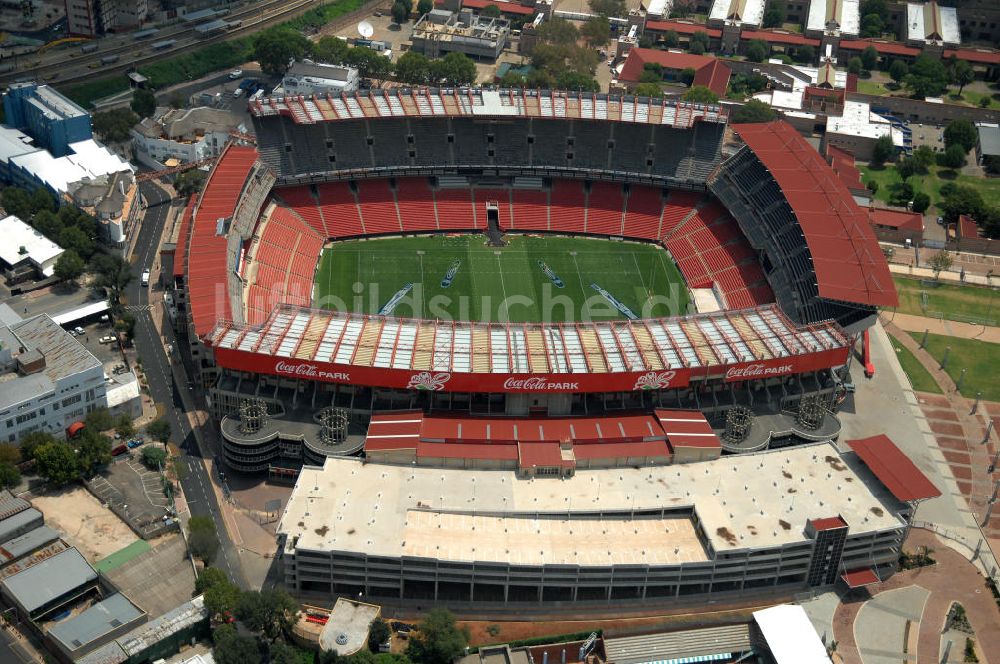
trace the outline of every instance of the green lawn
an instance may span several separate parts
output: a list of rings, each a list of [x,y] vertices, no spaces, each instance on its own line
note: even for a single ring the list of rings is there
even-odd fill
[[[858,80],[858,92],[863,94],[878,95],[887,95],[891,92],[881,83],[869,80]]]
[[[939,394],[943,392],[930,373],[920,362],[911,351],[897,341],[894,337],[889,336],[897,357],[912,386],[915,391]]]
[[[894,281],[899,295],[900,303],[897,312],[916,315],[934,315],[939,311],[945,319],[965,321],[972,319],[998,319],[998,312],[993,311],[993,299],[996,295],[996,288],[991,289],[974,286],[958,286],[946,284],[926,285],[919,280],[895,277]],[[921,291],[926,293],[926,312],[922,305]],[[1000,297],[996,304],[1000,308]]]
[[[911,176],[908,181],[913,186],[915,191],[922,191],[928,194],[935,205],[941,200],[940,188],[948,182],[954,182],[971,187],[979,191],[985,203],[994,206],[1000,205],[1000,178],[979,178],[960,174],[954,177],[948,177],[952,172],[933,165],[928,174]],[[880,184],[874,198],[888,203],[891,193],[891,185],[902,181],[894,165],[888,164],[881,168],[875,168],[868,166],[858,166],[862,173],[862,179],[865,184],[874,179]]]
[[[624,319],[624,315],[590,285],[597,284],[639,317],[679,315],[687,311],[688,293],[682,277],[667,253],[655,245],[584,238],[513,236],[505,248],[487,247],[483,235],[461,235],[348,241],[334,244],[323,253],[316,279],[315,305],[330,309],[376,313],[409,283],[413,286],[392,312],[398,316],[460,320],[536,322]],[[442,286],[442,279],[457,264],[450,286]],[[550,277],[538,263],[548,265]]]
[[[946,96],[947,101],[957,104],[966,104],[972,106],[979,107],[982,99],[985,98],[990,98],[990,104],[987,108],[1000,108],[1000,101],[993,97],[994,93],[988,93],[966,90],[960,96],[956,90]]]
[[[1000,401],[1000,382],[996,378],[1000,373],[1000,345],[981,341],[933,334],[929,334],[926,349],[939,362],[943,359],[946,346],[951,346],[946,371],[957,382],[963,368],[968,369],[960,392],[967,398],[974,398],[977,392],[981,392],[984,400]],[[919,342],[923,335],[922,331],[909,333]]]
[[[98,561],[94,566],[99,572],[106,573],[128,562],[151,549],[150,544],[144,540],[136,540],[136,541]]]

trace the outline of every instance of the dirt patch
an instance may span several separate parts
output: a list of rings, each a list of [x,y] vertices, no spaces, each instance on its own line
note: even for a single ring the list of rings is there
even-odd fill
[[[782,476],[787,479],[792,479],[793,476],[788,471],[782,470]]]
[[[831,468],[837,471],[843,471],[847,469],[846,465],[841,461],[843,460],[833,456],[827,455],[824,460],[829,464]]]
[[[716,531],[716,535],[726,540],[730,545],[734,545],[737,543],[737,539],[735,535],[727,528],[723,527],[719,527]]]
[[[783,530],[787,531],[791,529],[791,524],[788,522],[784,520],[779,519],[778,523]]]
[[[875,515],[880,517],[884,515],[884,511],[881,508],[877,507],[873,507],[869,510]]]
[[[36,497],[32,501],[34,506],[44,514],[46,524],[62,532],[69,543],[77,547],[87,560],[93,563],[125,547],[138,539],[132,530],[118,517],[98,501],[95,497],[82,487],[74,487]]]

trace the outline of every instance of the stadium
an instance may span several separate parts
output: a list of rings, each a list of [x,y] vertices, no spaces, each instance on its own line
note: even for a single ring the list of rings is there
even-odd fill
[[[174,254],[174,306],[220,431],[226,468],[296,482],[277,532],[286,585],[302,595],[363,594],[390,600],[504,605],[520,603],[559,605],[782,592],[843,582],[858,588],[893,574],[914,506],[939,492],[886,437],[849,442],[847,455],[829,442],[840,432],[833,405],[846,388],[851,350],[881,307],[896,305],[894,285],[866,217],[832,167],[785,122],[731,126],[718,106],[624,96],[546,91],[399,88],[333,96],[265,98],[249,102],[257,138],[229,145],[184,213]],[[794,501],[799,490],[817,498]]]

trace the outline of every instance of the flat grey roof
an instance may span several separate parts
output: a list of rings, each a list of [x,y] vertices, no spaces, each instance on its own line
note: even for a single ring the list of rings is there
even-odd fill
[[[199,622],[208,620],[208,613],[204,606],[203,596],[198,596],[163,615],[137,627],[113,641],[76,660],[76,664],[121,664],[133,656],[144,651],[151,645],[162,640],[175,633]]]
[[[49,635],[70,652],[76,651],[97,640],[111,631],[142,617],[146,614],[119,592],[97,603],[73,618],[57,624],[49,630]]]
[[[97,581],[97,574],[76,548],[70,548],[56,555],[4,580],[0,585],[9,595],[17,600],[24,609],[30,613],[52,601],[81,587]]]
[[[1000,155],[1000,126],[996,125],[981,125],[977,126],[981,151],[983,155]]]
[[[43,525],[15,538],[6,541],[0,544],[0,564],[19,559],[46,545],[59,539],[59,533],[50,527]]]
[[[43,517],[41,512],[33,508],[28,508],[0,521],[0,543],[15,537],[18,530],[22,530],[28,524],[35,520],[43,521]]]

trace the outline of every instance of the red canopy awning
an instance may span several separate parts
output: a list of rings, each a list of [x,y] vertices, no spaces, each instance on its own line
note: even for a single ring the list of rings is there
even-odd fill
[[[842,573],[840,578],[845,582],[850,589],[854,589],[874,584],[880,582],[880,579],[873,568],[860,568],[862,569],[848,570]]]
[[[934,485],[916,466],[886,435],[880,434],[864,439],[847,441],[848,445],[877,478],[893,495],[898,501],[909,502],[937,497],[942,494]]]

